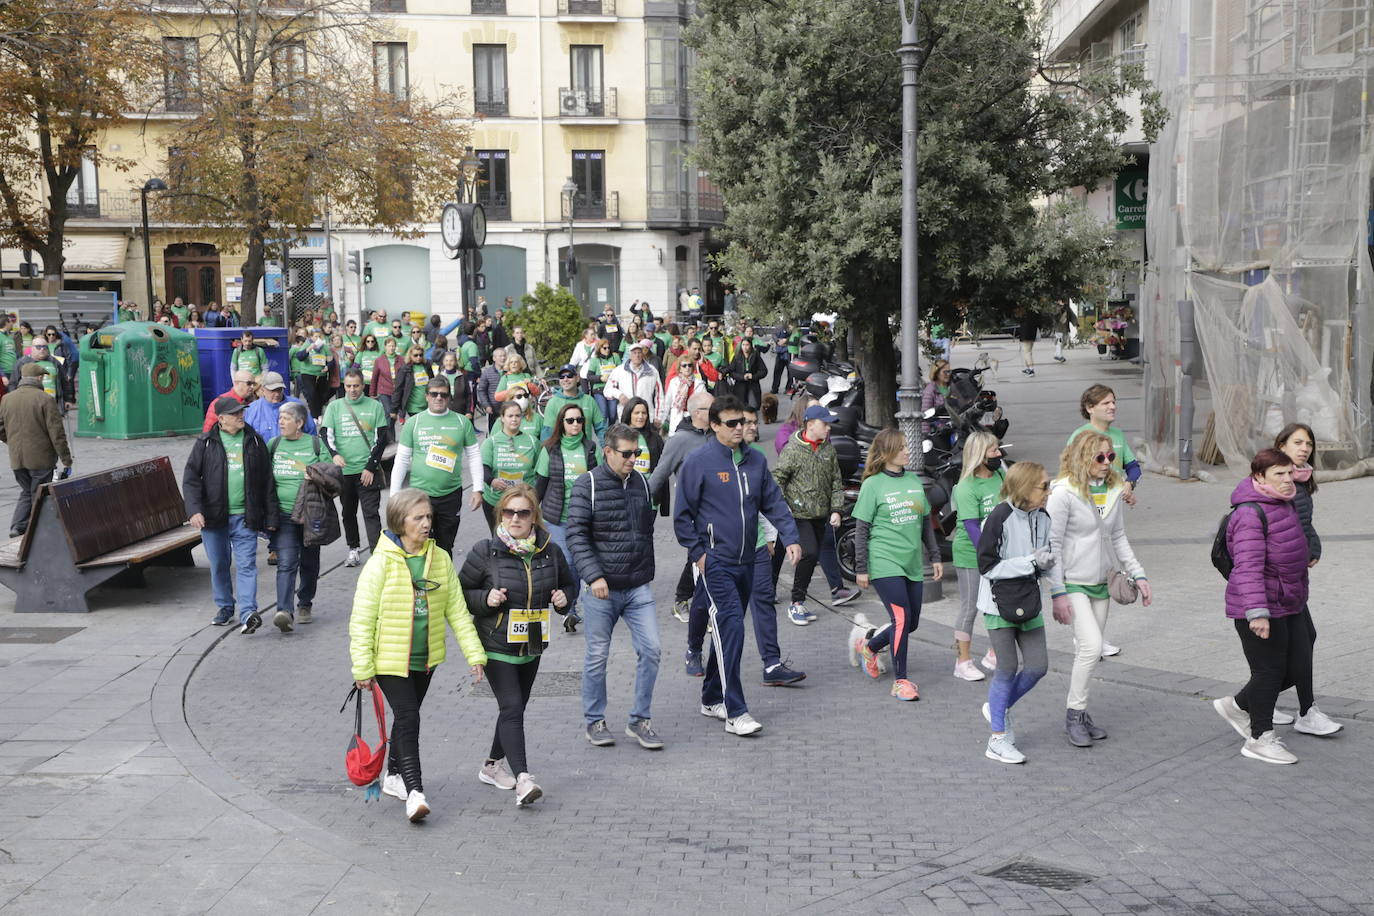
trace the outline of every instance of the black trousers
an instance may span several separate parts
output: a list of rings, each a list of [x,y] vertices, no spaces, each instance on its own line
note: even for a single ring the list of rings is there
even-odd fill
[[[511,772],[517,775],[529,772],[524,733],[524,715],[541,660],[537,657],[532,661],[520,665],[490,659],[485,669],[487,678],[498,705],[498,717],[489,757],[493,760],[506,759]]]
[[[777,394],[781,385],[786,382],[787,371],[787,367],[790,361],[790,355],[787,351],[775,352],[774,369],[771,385],[771,393]]]
[[[791,597],[792,603],[800,603],[805,601],[808,588],[819,559],[820,546],[824,536],[825,526],[830,523],[827,516],[818,518],[795,518],[802,556],[795,568]]]
[[[381,489],[377,479],[379,475],[374,472],[374,483],[371,487],[361,484],[361,474],[344,474],[341,495],[342,525],[347,545],[352,549],[360,548],[357,512],[361,503],[364,524],[368,540],[366,546],[370,549],[374,549],[381,533],[380,507]]]
[[[433,516],[431,533],[438,547],[451,555],[459,527],[463,501],[463,490],[461,487],[446,496],[430,497]]]
[[[54,468],[44,470],[19,468],[12,471],[19,489],[10,527],[12,531],[25,532],[29,524],[32,505],[40,487],[51,482],[54,475]]]
[[[389,741],[388,774],[400,773],[407,791],[423,791],[419,753],[420,708],[431,683],[432,671],[411,671],[408,677],[389,675],[377,675],[376,681],[391,708],[392,724]],[[366,737],[366,723],[367,709],[364,713],[364,737]]]
[[[1287,687],[1306,683],[1310,689],[1312,674],[1312,633],[1310,621],[1305,621],[1302,614],[1269,619],[1269,638],[1261,639],[1250,630],[1248,620],[1234,620],[1251,673],[1250,681],[1235,695],[1235,703],[1250,715],[1252,737],[1258,737],[1273,728],[1272,717],[1275,703],[1280,692]]]
[[[315,375],[301,373],[298,377],[298,385],[301,391],[301,395],[306,402],[311,416],[317,418],[323,415],[323,408],[329,394],[329,379],[327,374]]]
[[[674,602],[691,601],[695,590],[695,581],[692,571],[693,563],[685,562],[675,589]]]

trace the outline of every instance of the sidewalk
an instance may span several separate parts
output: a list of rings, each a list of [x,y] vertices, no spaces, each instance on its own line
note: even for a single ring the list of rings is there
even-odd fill
[[[797,689],[761,688],[753,635],[746,636],[743,670],[750,709],[766,728],[756,739],[735,739],[696,711],[699,683],[681,671],[685,628],[667,613],[682,553],[663,524],[654,539],[663,652],[653,719],[668,748],[648,753],[621,737],[613,749],[591,748],[581,735],[581,637],[559,633],[543,663],[527,719],[530,761],[547,796],[527,810],[475,779],[495,718],[495,701],[456,661],[440,668],[425,709],[421,746],[432,816],[422,827],[407,824],[395,799],[366,804],[342,776],[342,754],[352,718],[337,711],[349,684],[345,626],[356,571],[340,567],[342,544],[326,548],[316,623],[284,636],[269,626],[249,638],[209,626],[208,570],[157,570],[147,591],[106,589],[92,615],[13,615],[11,595],[0,589],[0,625],[25,642],[0,644],[0,785],[0,910],[7,913],[404,913],[661,911],[947,913],[1361,913],[1374,911],[1374,803],[1366,792],[1374,677],[1355,660],[1368,636],[1355,622],[1359,539],[1369,536],[1369,481],[1323,485],[1316,506],[1327,554],[1314,573],[1320,703],[1348,726],[1337,739],[1290,738],[1299,766],[1270,767],[1239,757],[1239,740],[1198,697],[1228,692],[1245,676],[1238,648],[1220,613],[1220,582],[1206,554],[1231,487],[1147,478],[1128,530],[1160,596],[1155,607],[1116,610],[1109,635],[1126,650],[1100,667],[1091,708],[1113,737],[1086,752],[1069,748],[1061,736],[1069,633],[1051,623],[1052,672],[1016,712],[1028,765],[1008,768],[983,758],[985,686],[951,678],[954,588],[926,608],[910,654],[922,701],[899,704],[844,659],[848,621],[830,612],[805,629],[780,621],[782,650],[809,678]],[[1050,463],[1076,420],[1077,393],[1098,379],[1118,386],[1123,429],[1138,430],[1138,395],[1121,370],[1082,350],[1023,379],[1010,342],[1004,342],[998,392],[1007,408],[1016,458]],[[179,469],[191,440],[77,444],[79,471],[167,453]],[[1085,884],[1055,891],[983,874],[1023,858],[1081,873]],[[632,693],[633,655],[621,630],[612,645],[608,720],[619,735]],[[486,532],[479,514],[464,514],[458,550]],[[868,596],[840,610],[883,616]],[[260,552],[260,604],[274,592]],[[10,478],[0,483],[0,513],[14,497]],[[83,628],[50,644],[56,627]]]

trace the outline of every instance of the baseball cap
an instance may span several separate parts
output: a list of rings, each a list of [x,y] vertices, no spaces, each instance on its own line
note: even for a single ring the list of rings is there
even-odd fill
[[[577,368],[570,364],[566,364],[559,369],[558,374],[559,378],[577,377],[578,373]]]
[[[286,386],[283,378],[279,373],[272,371],[267,371],[261,377],[261,381],[260,386],[264,389],[284,389]]]
[[[840,419],[827,408],[821,405],[813,405],[806,410],[804,417],[805,421],[819,420],[829,423],[834,423]]]
[[[232,397],[220,397],[215,402],[214,407],[217,415],[222,416],[242,413],[245,409],[244,403]]]

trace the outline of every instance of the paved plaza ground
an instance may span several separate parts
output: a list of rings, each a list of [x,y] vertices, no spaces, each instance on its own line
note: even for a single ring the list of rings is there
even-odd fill
[[[1271,767],[1239,756],[1240,741],[1205,702],[1241,684],[1246,670],[1207,553],[1232,482],[1188,483],[1147,475],[1127,529],[1157,591],[1154,607],[1114,608],[1108,636],[1125,650],[1100,666],[1090,709],[1112,737],[1085,751],[1068,746],[1062,732],[1070,631],[1049,623],[1052,671],[1015,711],[1019,744],[1031,760],[1018,768],[984,758],[986,686],[951,678],[954,587],[925,608],[910,660],[923,699],[903,705],[845,660],[846,616],[824,609],[811,627],[780,623],[783,653],[809,675],[799,688],[762,688],[752,635],[745,640],[745,692],[764,732],[741,740],[697,713],[699,683],[681,670],[686,628],[667,613],[683,553],[662,521],[653,545],[664,652],[652,716],[667,749],[648,753],[624,738],[608,749],[584,741],[578,687],[583,640],[559,633],[544,660],[527,719],[530,763],[546,796],[527,810],[476,779],[495,722],[495,701],[457,662],[440,667],[425,705],[421,744],[431,818],[411,826],[394,799],[369,803],[343,778],[341,760],[352,719],[337,712],[350,683],[345,629],[356,571],[342,567],[343,544],[327,547],[315,623],[283,636],[270,627],[250,637],[212,627],[207,568],[156,571],[147,589],[102,589],[91,615],[15,615],[9,592],[0,595],[0,653],[0,910],[8,914],[161,913],[271,914],[712,912],[1374,914],[1373,684],[1366,593],[1374,480],[1323,485],[1315,503],[1326,551],[1313,576],[1319,705],[1347,726],[1336,739],[1291,736],[1297,767]],[[1077,419],[1078,392],[1096,380],[1118,388],[1122,427],[1134,438],[1141,426],[1138,373],[1081,348],[1028,380],[1019,374],[1012,341],[989,341],[1017,458],[1051,463]],[[181,468],[190,439],[122,443],[76,440],[79,472],[166,453]],[[608,719],[619,734],[632,696],[633,655],[622,633],[612,651]],[[486,533],[479,513],[464,516],[458,549]],[[868,596],[838,611],[882,616]],[[259,600],[271,603],[271,570],[261,563]],[[9,513],[15,485],[3,481],[0,514]],[[955,364],[968,364],[976,351],[960,348]]]

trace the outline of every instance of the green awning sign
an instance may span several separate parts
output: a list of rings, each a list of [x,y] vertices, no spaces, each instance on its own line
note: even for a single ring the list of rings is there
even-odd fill
[[[1146,227],[1146,215],[1148,188],[1148,173],[1146,169],[1137,168],[1120,171],[1115,177],[1115,214],[1116,226],[1119,230],[1142,229]]]

